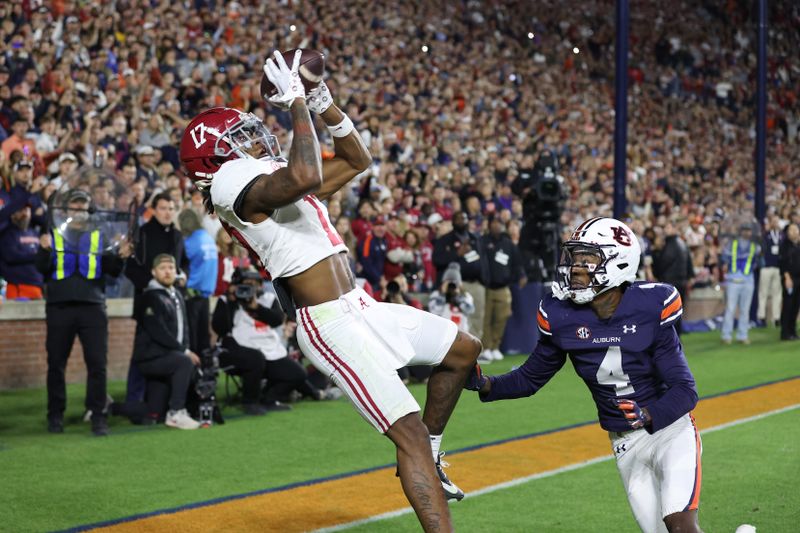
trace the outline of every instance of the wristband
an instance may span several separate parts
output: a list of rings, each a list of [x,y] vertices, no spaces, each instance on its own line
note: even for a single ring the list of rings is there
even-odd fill
[[[349,117],[343,113],[344,119],[340,123],[333,126],[327,126],[328,130],[332,136],[336,138],[340,138],[348,136],[355,129],[353,123]]]

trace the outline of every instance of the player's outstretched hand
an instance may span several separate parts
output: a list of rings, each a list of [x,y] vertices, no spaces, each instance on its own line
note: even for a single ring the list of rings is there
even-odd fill
[[[638,406],[637,401],[626,399],[615,399],[617,398],[611,400],[616,407],[622,411],[629,425],[634,429],[639,429],[651,422],[648,413]]]
[[[283,109],[289,109],[296,98],[305,98],[305,90],[299,72],[299,67],[302,50],[298,49],[295,53],[291,68],[287,64],[282,55],[279,51],[275,51],[272,58],[268,58],[265,62],[263,69],[265,74],[269,80],[277,89],[277,93],[268,99],[271,104]]]
[[[480,366],[477,362],[470,372],[470,373],[464,386],[465,389],[479,392],[484,386],[487,383],[488,379],[483,373]]]
[[[306,101],[309,111],[319,114],[323,113],[333,104],[333,99],[329,89],[324,81],[320,81],[318,85],[307,94]]]

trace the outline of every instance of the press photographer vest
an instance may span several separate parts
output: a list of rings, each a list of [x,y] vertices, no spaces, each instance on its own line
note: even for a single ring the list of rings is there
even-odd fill
[[[102,277],[101,251],[103,246],[102,237],[99,230],[82,233],[78,239],[77,246],[64,240],[63,235],[57,230],[52,231],[54,251],[53,257],[54,267],[52,278],[56,280],[62,280],[71,276],[77,271],[83,277],[87,279],[97,279]]]

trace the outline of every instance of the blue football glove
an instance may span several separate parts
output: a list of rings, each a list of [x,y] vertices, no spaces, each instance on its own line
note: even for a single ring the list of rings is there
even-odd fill
[[[466,382],[464,386],[465,389],[475,391],[480,391],[486,383],[488,379],[482,372],[480,365],[477,362],[471,370]]]
[[[617,408],[622,411],[629,425],[634,429],[639,429],[650,423],[651,419],[648,413],[642,410],[634,400],[624,399],[615,399],[617,398],[611,400]]]

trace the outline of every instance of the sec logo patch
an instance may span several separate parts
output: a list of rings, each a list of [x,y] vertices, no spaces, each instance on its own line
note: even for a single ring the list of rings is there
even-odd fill
[[[576,336],[581,339],[587,339],[591,337],[591,332],[588,327],[584,326],[580,326],[576,331]]]

